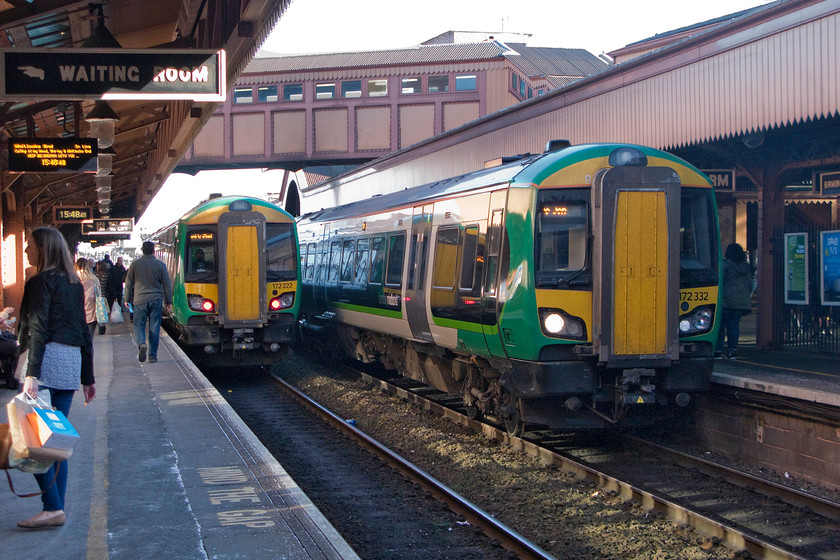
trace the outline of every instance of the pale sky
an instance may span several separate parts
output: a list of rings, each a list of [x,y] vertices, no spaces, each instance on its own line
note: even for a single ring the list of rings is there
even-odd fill
[[[762,0],[515,0],[432,0],[402,2],[393,0],[294,0],[263,45],[263,51],[281,54],[301,54],[323,52],[343,52],[411,47],[447,31],[514,32],[532,34],[528,46],[582,48],[594,54],[611,51],[651,36],[768,3]],[[135,230],[150,233],[174,221],[212,193],[253,195],[262,198],[278,191],[283,171],[232,170],[228,171],[204,171],[194,177],[172,173],[137,224]]]

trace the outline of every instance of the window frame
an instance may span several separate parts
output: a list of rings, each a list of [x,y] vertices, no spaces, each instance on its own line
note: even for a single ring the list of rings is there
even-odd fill
[[[366,92],[368,97],[388,97],[388,79],[368,79],[367,82]],[[374,87],[384,84],[384,91],[372,91],[372,86]]]
[[[460,247],[461,239],[460,228],[457,224],[450,226],[442,226],[438,228],[435,238],[435,255],[432,272],[432,288],[437,290],[454,291],[456,282],[459,280],[458,268],[457,266],[460,260]],[[454,246],[455,256],[449,268],[440,260],[443,255],[440,245],[450,245]],[[448,234],[453,231],[455,235],[454,243],[441,243],[441,238],[442,234]],[[441,279],[441,274],[448,274],[451,276],[446,279],[450,284],[444,284],[437,282]]]
[[[413,76],[407,77],[400,78],[400,95],[413,95],[422,94],[423,90],[423,82],[422,77],[418,76]],[[412,88],[412,91],[406,91],[406,83],[409,81],[416,81],[416,86]]]
[[[426,88],[427,93],[448,93],[450,89],[450,74],[439,74],[437,75],[431,75],[427,77],[427,90]],[[445,79],[444,89],[439,89],[433,90],[433,80],[441,78]]]
[[[234,105],[246,104],[250,104],[254,102],[254,96],[253,87],[234,87],[233,96],[233,100],[232,101]],[[244,97],[239,95],[245,92],[249,92],[249,97]]]
[[[403,232],[388,235],[387,248],[387,258],[385,268],[385,273],[384,278],[385,286],[401,288],[403,284],[406,247],[406,234]],[[395,242],[402,241],[398,270],[393,270],[392,258],[394,252]],[[392,273],[398,274],[398,278],[395,283],[392,279]]]
[[[269,103],[278,102],[279,98],[279,90],[277,84],[267,85],[257,86],[257,102],[264,103]],[[269,94],[264,96],[262,93],[264,89],[270,91],[273,89],[273,95]]]
[[[304,89],[302,83],[295,83],[291,84],[283,84],[283,102],[300,102],[304,100]],[[297,91],[299,87],[299,93]],[[299,96],[299,98],[295,97]]]
[[[315,87],[315,99],[320,100],[335,99],[337,90],[335,81],[330,82],[316,82]]]
[[[341,98],[351,99],[360,98],[362,97],[362,80],[345,80],[341,82]],[[347,88],[352,87],[353,84],[357,84],[359,88],[351,90]],[[352,93],[354,95],[349,95]]]
[[[478,74],[463,74],[455,76],[455,92],[461,92],[478,91]],[[470,83],[472,84],[472,87],[459,87],[459,79],[461,84],[463,84],[465,79],[470,79]]]

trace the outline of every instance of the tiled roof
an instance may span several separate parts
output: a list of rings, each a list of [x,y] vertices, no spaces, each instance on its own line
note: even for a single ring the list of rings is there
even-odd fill
[[[597,73],[607,68],[606,64],[597,57],[582,49],[529,47],[522,43],[511,43],[506,45],[497,41],[485,41],[477,43],[454,43],[423,45],[411,48],[390,50],[263,57],[253,59],[246,68],[244,74],[286,72],[367,67],[394,66],[500,59],[504,56],[524,74],[530,77],[543,77],[559,85]]]
[[[507,59],[528,77],[552,77],[557,79],[586,77],[601,72],[609,67],[606,63],[594,55],[583,49],[529,47],[523,43],[511,43],[507,45],[518,54],[506,53]]]
[[[506,50],[496,42],[489,41],[479,43],[432,45],[390,50],[298,55],[258,58],[253,59],[243,73],[263,73],[325,69],[414,64],[426,64],[438,62],[450,62],[464,60],[487,60],[501,57]]]

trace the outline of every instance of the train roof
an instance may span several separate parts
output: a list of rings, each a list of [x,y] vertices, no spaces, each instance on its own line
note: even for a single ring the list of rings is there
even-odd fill
[[[709,180],[694,166],[672,154],[653,148],[626,144],[606,143],[570,146],[538,154],[526,154],[510,158],[514,160],[495,167],[479,170],[454,177],[382,195],[376,195],[367,199],[309,213],[301,217],[298,221],[324,222],[374,214],[382,211],[413,206],[445,196],[449,196],[491,186],[515,183],[541,185],[558,176],[561,170],[587,162],[594,170],[609,167],[609,155],[618,148],[631,148],[642,152],[646,157],[661,166],[665,161],[669,166],[676,167],[684,185],[698,184],[709,186]],[[590,186],[582,181],[578,185],[562,183],[566,186]]]
[[[205,214],[214,212],[216,220],[221,209],[228,206],[234,201],[241,200],[248,202],[252,206],[256,206],[277,213],[283,217],[283,221],[293,222],[294,218],[280,207],[266,200],[250,196],[238,196],[234,195],[222,196],[214,196],[212,194],[210,198],[201,202],[181,216],[178,220],[161,228],[151,235],[153,238],[158,237],[161,233],[166,231],[180,223],[188,223]]]

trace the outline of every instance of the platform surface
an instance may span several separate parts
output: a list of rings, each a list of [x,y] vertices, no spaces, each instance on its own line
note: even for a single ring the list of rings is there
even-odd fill
[[[65,560],[140,559],[356,559],[354,552],[174,342],[162,332],[157,364],[139,363],[130,324],[108,326],[108,333],[94,336],[97,397],[86,407],[81,391],[76,394],[69,418],[81,435],[69,464],[70,471],[65,506],[67,521],[63,527],[32,530],[17,528],[16,523],[37,513],[42,507],[40,498],[17,498],[9,490],[4,475],[0,474],[0,558]],[[33,475],[14,470],[10,473],[18,493],[38,491]],[[0,398],[4,404],[16,394],[0,384]],[[0,421],[5,421],[5,407],[0,407]]]

